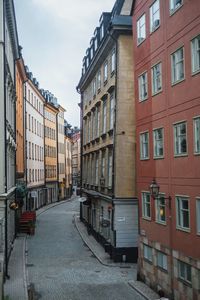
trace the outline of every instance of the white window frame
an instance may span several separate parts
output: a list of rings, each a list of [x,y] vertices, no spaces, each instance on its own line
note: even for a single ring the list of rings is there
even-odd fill
[[[177,195],[175,196],[176,204],[176,225],[177,229],[189,232],[190,230],[190,201],[188,196],[181,195]],[[188,227],[184,226],[184,213],[187,213],[188,215],[188,222],[189,226]],[[188,209],[185,209],[183,206],[183,201],[187,201],[188,203]]]
[[[192,70],[192,74],[195,74],[200,72],[200,33],[199,35],[192,39],[191,42],[191,62]]]
[[[108,188],[112,188],[112,176],[113,160],[113,154],[112,150],[109,150],[108,153]]]
[[[193,118],[193,129],[194,135],[193,133],[194,139],[194,153],[195,155],[199,155],[200,153],[200,116],[197,116]],[[197,122],[199,123],[197,127]]]
[[[142,216],[144,219],[151,220],[151,196],[149,191],[147,192],[148,191],[143,191],[141,192],[142,206]],[[149,211],[149,216],[148,213],[148,209]]]
[[[144,13],[137,21],[137,45],[139,46],[146,38],[146,16]],[[144,34],[143,36],[142,30],[144,26]]]
[[[191,284],[192,280],[192,266],[182,261],[178,260],[178,278],[190,284]],[[188,273],[189,270],[189,275]]]
[[[107,100],[104,100],[103,103],[102,118],[102,134],[105,134],[106,133],[107,125]]]
[[[174,156],[177,157],[182,156],[186,156],[188,151],[187,133],[187,122],[185,121],[181,121],[183,122],[180,122],[173,124],[174,138]],[[184,135],[185,136],[186,146],[186,150],[184,153],[181,149],[181,141],[182,143],[184,139]],[[185,124],[185,135],[182,134],[181,132],[180,134],[180,129],[178,127],[184,124]]]
[[[160,193],[158,198],[156,199],[155,208],[156,222],[161,224],[166,225],[166,205],[165,194],[162,194]],[[163,221],[162,218],[161,213],[161,209],[164,209],[164,214],[165,218]],[[162,200],[162,204],[161,202]]]
[[[164,129],[162,126],[161,128],[157,128],[153,130],[153,143],[154,155],[154,159],[156,159],[163,158],[164,156]],[[160,130],[162,130],[162,138],[159,139],[157,136],[157,132]],[[159,148],[159,144],[162,143],[162,147],[163,151],[162,155],[158,153],[160,148],[161,150],[161,147]]]
[[[104,71],[103,73],[104,77],[104,84],[107,82],[108,78],[108,61],[106,60],[104,64],[103,72]]]
[[[153,253],[153,248],[148,245],[144,244],[143,245],[143,252],[144,258],[148,261],[152,263],[153,259],[153,255],[152,251]]]
[[[141,132],[140,135],[140,160],[145,160],[149,159],[149,132],[147,131],[143,132]],[[147,145],[146,151],[144,147],[145,146],[146,143]],[[145,135],[145,141],[143,138]],[[147,136],[147,141],[146,139]]]
[[[160,27],[160,0],[155,0],[153,4],[151,5],[150,10],[150,31],[151,33],[155,31],[156,29]],[[155,12],[154,9],[155,11],[155,6],[157,5],[157,2],[159,7]]]
[[[116,61],[116,49],[114,48],[112,49],[111,58],[111,73],[112,75],[115,71],[115,69],[116,65],[115,67]]]
[[[93,97],[97,96],[96,95],[96,77],[95,77],[92,83]]]
[[[147,71],[143,72],[138,78],[138,82],[139,94],[139,100],[140,102],[146,100],[148,97],[148,78]]]
[[[95,161],[95,185],[97,185],[98,187],[99,181],[99,154],[96,154]]]
[[[97,91],[99,92],[101,88],[101,70],[99,70],[97,74]]]
[[[200,197],[197,197],[196,200],[196,222],[197,234],[200,235]]]
[[[110,123],[109,121],[110,125],[109,123],[110,127],[110,130],[112,130],[114,126],[115,109],[115,95],[114,90],[110,95],[110,121],[109,119]]]
[[[185,78],[185,61],[184,48],[183,46],[179,48],[171,54],[171,77],[172,85],[174,85],[178,83],[183,81]],[[179,57],[179,54],[181,50],[182,52],[182,58]],[[180,67],[180,65],[183,73],[179,72]],[[180,76],[180,74],[183,74],[183,76]]]
[[[172,14],[177,10],[183,5],[183,0],[169,0],[170,10],[170,14]],[[176,3],[180,2],[180,4],[178,4]]]
[[[155,95],[161,92],[162,90],[162,63],[160,62],[158,63],[153,66],[152,66],[151,70],[152,82],[152,95]],[[159,68],[159,71],[156,69]]]
[[[164,253],[160,251],[157,251],[157,266],[162,269],[166,271],[168,270],[167,255]]]

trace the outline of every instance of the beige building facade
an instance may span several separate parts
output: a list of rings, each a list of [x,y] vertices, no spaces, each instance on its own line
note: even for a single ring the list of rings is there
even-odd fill
[[[68,136],[65,135],[65,194],[66,198],[70,197],[72,193],[72,139]]]
[[[59,200],[64,199],[65,197],[65,143],[64,124],[64,115],[65,109],[61,106],[59,104],[58,108],[59,112],[57,116],[57,123],[58,128],[57,132],[58,136],[57,140],[58,144],[58,178],[59,196]]]
[[[114,261],[137,261],[138,221],[138,202],[136,197],[135,180],[135,128],[133,76],[133,55],[131,11],[132,1],[117,1],[111,13],[103,13],[100,19],[100,23],[95,32],[83,61],[83,72],[78,87],[81,94],[83,146],[81,150],[82,174],[82,190],[81,219],[85,221],[91,231],[104,246]]]

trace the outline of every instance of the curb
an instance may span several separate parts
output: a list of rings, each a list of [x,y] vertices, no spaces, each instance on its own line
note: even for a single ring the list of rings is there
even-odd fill
[[[153,300],[150,298],[138,288],[135,286],[129,281],[128,283],[131,288],[132,288],[139,294],[147,300]]]
[[[43,213],[52,208],[59,205],[63,204],[67,202],[69,202],[75,199],[76,197],[76,196],[74,197],[72,199],[72,197],[68,199],[62,200],[58,202],[53,203],[55,204],[50,204],[46,206],[43,206],[45,207],[39,209],[36,214],[38,218],[42,213]],[[41,212],[39,211],[42,210]]]
[[[107,263],[105,262],[99,257],[86,240],[85,240],[83,235],[79,229],[77,223],[77,219],[78,215],[75,214],[74,217],[74,223],[77,230],[83,241],[94,255],[101,264],[108,267],[115,267],[127,269],[125,268],[131,268],[131,266],[129,265],[122,265],[115,263],[117,264],[113,263]]]

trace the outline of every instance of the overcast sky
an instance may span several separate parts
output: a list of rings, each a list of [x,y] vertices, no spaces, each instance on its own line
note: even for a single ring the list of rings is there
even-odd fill
[[[99,23],[99,19],[103,11],[111,11],[116,0],[22,0],[14,0],[15,5],[19,42],[23,49],[23,55],[25,63],[40,83],[40,87],[50,91],[58,98],[58,102],[67,110],[65,117],[73,126],[79,126],[79,108],[77,104],[81,101],[79,95],[76,91],[76,87],[79,81],[81,73],[82,61],[95,28]]]

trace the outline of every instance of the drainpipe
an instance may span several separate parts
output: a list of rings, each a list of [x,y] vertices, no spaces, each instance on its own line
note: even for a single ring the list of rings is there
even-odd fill
[[[56,113],[56,140],[57,156],[57,189],[58,187],[57,194],[57,201],[59,201],[59,160],[58,155],[59,157],[58,148],[58,113]]]
[[[80,108],[80,197],[82,197],[82,183],[83,167],[83,95],[79,88],[77,87],[76,89],[78,93],[79,93],[81,98],[81,102],[79,106]]]

